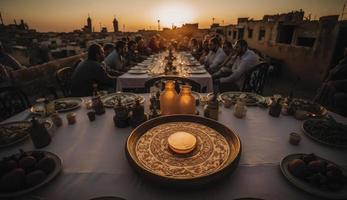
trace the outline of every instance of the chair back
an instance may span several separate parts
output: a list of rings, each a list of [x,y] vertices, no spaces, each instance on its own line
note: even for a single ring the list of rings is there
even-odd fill
[[[27,97],[21,90],[16,88],[12,86],[7,86],[9,87],[1,87],[0,90],[0,121],[2,121],[18,113],[23,111],[29,107],[31,106]]]
[[[254,67],[248,72],[247,72],[245,80],[243,86],[242,91],[245,92],[252,92],[261,95],[263,94],[263,90],[267,75],[269,65],[265,62],[261,62],[261,63]]]
[[[72,79],[73,69],[70,67],[66,67],[59,69],[56,73],[56,78],[60,88],[62,91],[64,96],[67,97],[71,96],[71,89]]]
[[[178,93],[180,89],[180,85],[188,84],[189,85],[192,87],[192,91],[199,92],[201,92],[201,85],[195,81],[190,79],[176,76],[159,76],[161,77],[157,77],[147,80],[145,83],[145,90],[148,94],[150,92],[150,88],[154,86],[156,86],[160,88],[162,91],[164,88],[164,82],[168,80],[174,80],[176,85],[176,90]]]

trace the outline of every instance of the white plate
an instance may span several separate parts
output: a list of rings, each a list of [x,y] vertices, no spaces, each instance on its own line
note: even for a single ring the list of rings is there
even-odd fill
[[[131,70],[133,69],[130,70],[126,73],[133,74],[146,74],[147,72],[147,70]]]
[[[112,93],[107,95],[103,97],[102,96],[102,101],[105,107],[112,108],[113,108],[116,102],[117,97],[120,97],[123,104],[130,105],[135,104],[135,99],[139,97],[140,99],[140,103],[143,104],[145,100],[145,98],[144,97],[133,93],[122,92],[118,92],[116,93]]]
[[[264,97],[259,95],[255,93],[241,92],[223,92],[225,93],[221,93],[218,97],[218,99],[224,103],[225,99],[226,98],[230,97],[231,98],[235,96],[236,96],[233,101],[233,103],[236,103],[236,99],[235,98],[240,96],[242,95],[246,97],[248,95],[249,95],[253,96],[256,100],[256,102],[247,102],[247,99],[246,101],[246,105],[249,106],[254,106],[258,105],[258,102],[264,102],[265,100],[265,98]]]
[[[54,100],[53,103],[58,102],[75,102],[78,104],[75,106],[63,109],[56,109],[57,112],[64,112],[74,110],[80,107],[83,100],[81,98],[75,97],[66,97],[68,98],[63,98]],[[35,105],[30,108],[30,112],[33,114],[36,114],[41,115],[43,111],[41,110],[39,110],[38,105]]]
[[[200,66],[192,66],[191,69],[193,71],[205,70],[206,71],[204,66],[202,65],[198,65]]]
[[[204,69],[200,69],[198,70],[193,70],[188,73],[192,74],[204,74],[208,72]]]
[[[135,66],[130,69],[131,70],[147,70],[147,67],[141,66]]]
[[[147,67],[149,64],[150,63],[138,63],[137,66]]]

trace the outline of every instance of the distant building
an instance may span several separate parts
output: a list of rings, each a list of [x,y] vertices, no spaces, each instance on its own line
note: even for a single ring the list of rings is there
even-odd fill
[[[194,30],[198,30],[199,28],[199,24],[198,23],[194,23],[190,24],[188,22],[187,24],[183,24],[181,28],[184,29]]]
[[[214,23],[209,27],[212,29],[220,27],[220,24],[218,23]]]
[[[27,23],[25,23],[23,19],[20,20],[20,24],[17,24],[16,20],[14,20],[14,24],[11,24],[5,25],[2,20],[1,18],[0,30],[4,30],[5,32],[5,29],[10,30],[8,29],[15,30],[29,30],[29,27]]]
[[[92,32],[92,21],[90,17],[91,16],[88,16],[87,23],[88,28],[88,32]]]
[[[89,33],[93,32],[92,21],[89,15],[88,16],[87,21],[87,25],[85,25],[82,29],[83,31]]]
[[[162,36],[168,39],[177,39],[184,38],[185,36],[189,38],[195,37],[196,38],[203,38],[206,33],[207,35],[208,31],[208,30],[203,29],[199,29],[199,24],[197,23],[193,23],[189,24],[183,24],[182,27],[173,27],[172,29],[164,28],[163,29],[162,33],[161,31]]]
[[[107,32],[107,27],[102,27],[101,31],[99,32],[103,33],[107,33],[108,31]]]
[[[245,18],[239,18],[237,25],[230,25],[221,27],[225,36],[228,41],[234,42],[239,39],[243,39],[247,41],[250,48],[255,49],[266,57],[281,60],[283,64],[282,69],[282,73],[289,77],[300,78],[303,83],[310,87],[318,87],[328,71],[337,64],[338,60],[342,58],[343,50],[347,45],[347,21],[338,21],[338,15],[321,17],[319,20],[312,20],[304,17],[304,11],[300,10],[282,14],[270,15],[266,15],[260,20],[256,20]],[[221,28],[215,27],[215,30]]]
[[[119,32],[119,28],[118,21],[114,16],[113,24],[114,32]]]

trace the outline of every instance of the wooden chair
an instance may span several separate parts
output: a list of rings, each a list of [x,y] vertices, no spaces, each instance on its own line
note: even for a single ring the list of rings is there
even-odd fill
[[[190,79],[176,76],[159,76],[161,77],[157,77],[147,80],[145,83],[145,90],[148,94],[150,92],[150,88],[155,85],[160,87],[159,88],[162,90],[164,89],[164,82],[168,80],[174,80],[176,84],[176,90],[178,93],[180,89],[180,85],[188,84],[189,85],[192,87],[192,91],[199,92],[201,92],[201,85],[195,81]]]
[[[78,59],[75,63],[73,67],[73,69],[74,71],[77,67],[83,60],[81,57],[80,59]]]
[[[72,79],[73,69],[70,67],[66,67],[59,69],[56,73],[56,78],[60,88],[62,91],[64,96],[67,97],[71,96],[71,89]]]
[[[23,111],[29,107],[30,107],[30,104],[28,99],[26,95],[20,90],[12,86],[7,86],[9,87],[1,87],[0,90],[0,121],[2,121],[18,113]]]
[[[245,92],[251,92],[256,93],[261,95],[263,94],[263,90],[267,75],[269,66],[268,63],[264,62],[261,62],[261,63],[254,67],[253,67],[251,71],[247,72],[245,80],[243,86],[242,91]]]

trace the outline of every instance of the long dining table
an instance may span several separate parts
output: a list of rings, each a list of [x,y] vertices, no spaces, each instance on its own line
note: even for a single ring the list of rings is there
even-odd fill
[[[164,70],[166,63],[165,57],[167,56],[167,51],[156,55],[152,55],[141,63],[138,63],[135,67],[131,68],[136,70],[135,71],[131,70],[117,78],[117,91],[123,91],[124,89],[135,88],[144,88],[145,82],[150,79],[164,74]],[[189,65],[193,64],[198,66],[200,65],[189,53],[183,52],[175,52],[176,60],[174,60],[174,64],[177,68],[178,72],[176,76],[184,77],[192,80],[200,84],[201,88],[205,88],[203,92],[213,92],[213,85],[212,76],[206,71],[201,73],[201,70],[200,72],[189,70]],[[135,69],[144,69],[146,70],[142,73],[138,73],[140,72]]]
[[[268,113],[268,109],[257,107],[249,107],[244,119],[236,118],[233,114],[233,107],[227,108],[221,106],[218,121],[231,129],[240,137],[242,145],[242,152],[238,166],[231,174],[203,189],[181,189],[166,187],[151,182],[138,174],[129,164],[126,157],[125,146],[127,139],[133,128],[116,128],[113,122],[114,109],[107,109],[104,115],[97,116],[95,121],[90,122],[87,116],[88,109],[82,106],[74,111],[77,115],[77,123],[69,126],[66,120],[66,113],[59,113],[64,121],[63,126],[58,128],[54,132],[51,144],[42,149],[58,155],[63,160],[63,168],[61,173],[49,183],[19,199],[26,199],[30,197],[37,197],[41,199],[58,200],[67,199],[89,199],[101,196],[115,196],[130,200],[143,199],[151,200],[156,199],[209,199],[227,200],[248,197],[272,200],[281,200],[304,199],[309,200],[320,199],[293,186],[282,174],[279,165],[280,161],[288,154],[299,153],[313,153],[330,160],[343,167],[347,167],[346,150],[333,148],[320,144],[305,136],[302,132],[302,121],[297,120],[290,116],[271,117]],[[21,149],[28,151],[35,149],[30,139],[22,143],[0,150],[0,158],[16,153]],[[30,119],[30,111],[26,110],[8,119],[4,122],[18,121]],[[288,141],[290,132],[296,132],[302,135],[302,140],[298,146],[291,145]],[[328,113],[338,121],[347,124],[347,118],[341,116],[334,113]],[[142,94],[145,98],[145,108],[148,112],[149,94]],[[201,116],[204,110],[201,105],[197,107]],[[90,96],[82,99],[89,100]]]

